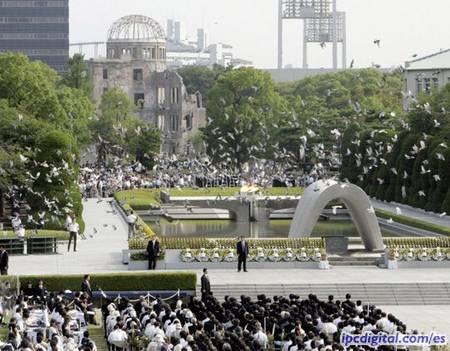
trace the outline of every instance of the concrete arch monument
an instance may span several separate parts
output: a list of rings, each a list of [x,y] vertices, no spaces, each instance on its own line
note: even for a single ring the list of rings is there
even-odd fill
[[[343,183],[331,180],[322,181],[320,180],[307,187],[297,206],[292,224],[289,233],[289,237],[306,237],[310,236],[314,227],[318,220],[321,213],[327,204],[331,201],[337,199],[341,200],[346,206],[367,250],[371,251],[378,250],[383,250],[384,246],[380,229],[377,218],[367,195],[361,188],[353,184]]]

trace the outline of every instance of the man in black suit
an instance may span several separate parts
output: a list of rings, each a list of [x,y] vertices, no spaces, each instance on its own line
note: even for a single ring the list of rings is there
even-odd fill
[[[93,296],[93,295],[90,283],[90,275],[86,274],[84,277],[84,279],[81,285],[81,291],[88,294],[88,295],[91,299]]]
[[[155,270],[156,266],[157,257],[159,256],[160,252],[160,245],[158,240],[157,240],[155,236],[152,240],[149,240],[147,248],[148,258],[148,269],[151,270]]]
[[[202,300],[205,304],[207,299],[207,298],[210,294],[211,296],[211,290],[210,283],[207,270],[205,267],[203,270],[203,274],[201,278],[201,288]]]
[[[237,244],[238,264],[238,272],[242,271],[241,270],[242,264],[243,266],[244,272],[247,272],[246,265],[246,263],[249,252],[248,244],[243,236],[241,236],[240,239]]]
[[[0,274],[3,275],[8,275],[9,256],[6,250],[1,246],[0,247]]]

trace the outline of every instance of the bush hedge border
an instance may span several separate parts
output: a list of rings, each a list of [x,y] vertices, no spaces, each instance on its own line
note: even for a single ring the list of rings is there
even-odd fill
[[[190,290],[196,290],[197,276],[195,272],[146,272],[144,273],[118,273],[96,274],[90,274],[91,278],[91,285],[93,290],[97,290],[100,288],[104,291],[145,291]],[[68,290],[75,292],[80,290],[84,275],[82,274],[75,274],[73,275],[34,275],[4,276],[0,277],[0,282],[5,280],[9,281],[18,279],[21,285],[25,286],[29,280],[33,285],[37,285],[39,280],[43,280],[45,287],[50,291],[56,292]]]

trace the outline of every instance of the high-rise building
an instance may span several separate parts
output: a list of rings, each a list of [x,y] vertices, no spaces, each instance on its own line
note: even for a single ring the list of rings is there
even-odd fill
[[[0,0],[0,52],[12,51],[13,52],[21,52],[27,55],[33,60],[40,60],[42,61],[60,73],[64,71],[68,61],[69,55],[69,0]]]
[[[182,31],[181,22],[179,21],[175,21],[174,24],[174,41],[178,43],[180,43],[181,42],[183,38],[182,37]]]
[[[168,19],[167,22],[167,28],[166,33],[168,41],[169,40],[173,40],[175,35],[174,24],[174,20],[172,19]]]
[[[197,32],[197,48],[199,51],[203,51],[206,49],[207,45],[207,37],[204,29],[198,29]]]

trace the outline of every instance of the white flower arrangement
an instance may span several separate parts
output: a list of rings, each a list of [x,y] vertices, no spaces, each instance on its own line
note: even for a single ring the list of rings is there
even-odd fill
[[[181,253],[181,258],[182,262],[193,262],[195,258],[194,257],[192,254],[191,250],[189,248],[184,250]]]
[[[311,259],[316,262],[320,261],[321,259],[321,253],[319,249],[317,248],[315,248],[314,251],[314,253]]]
[[[224,258],[224,261],[229,262],[233,262],[237,261],[237,258],[235,254],[234,249],[229,248]]]
[[[269,260],[273,262],[279,262],[281,259],[279,252],[277,248],[275,248],[272,250],[272,254],[269,256]]]
[[[256,261],[261,262],[262,262],[266,260],[266,256],[262,247],[258,247],[257,250],[257,252]]]
[[[209,261],[209,258],[206,252],[206,250],[205,248],[201,248],[199,253],[196,258],[198,262],[205,262]]]
[[[406,261],[410,261],[414,260],[414,251],[411,247],[407,252],[404,257]]]
[[[270,261],[275,263],[280,261],[289,262],[298,261],[302,262],[313,261],[318,262],[321,260],[324,250],[318,248],[310,249],[303,248],[299,250],[293,250],[292,248],[280,249],[275,247],[269,251],[261,247],[259,247],[248,256],[249,261],[260,262]],[[237,255],[234,248],[220,248],[216,247],[209,250],[205,248],[194,250],[188,248],[181,251],[180,256],[180,260],[185,263],[196,262],[237,262]]]
[[[223,259],[222,258],[220,255],[219,250],[218,248],[214,248],[213,251],[211,258],[211,261],[214,262],[219,262]]]
[[[300,251],[298,255],[298,260],[302,262],[305,262],[309,260],[309,258],[305,248],[303,246]]]
[[[421,252],[418,256],[418,259],[421,261],[429,261],[430,257],[428,253],[426,248],[423,248]]]
[[[446,257],[447,256],[443,254],[441,248],[439,247],[437,247],[432,257],[433,260],[438,261],[443,261]]]
[[[295,256],[291,248],[287,248],[284,257],[283,255],[283,260],[287,262],[291,262],[295,260]]]

